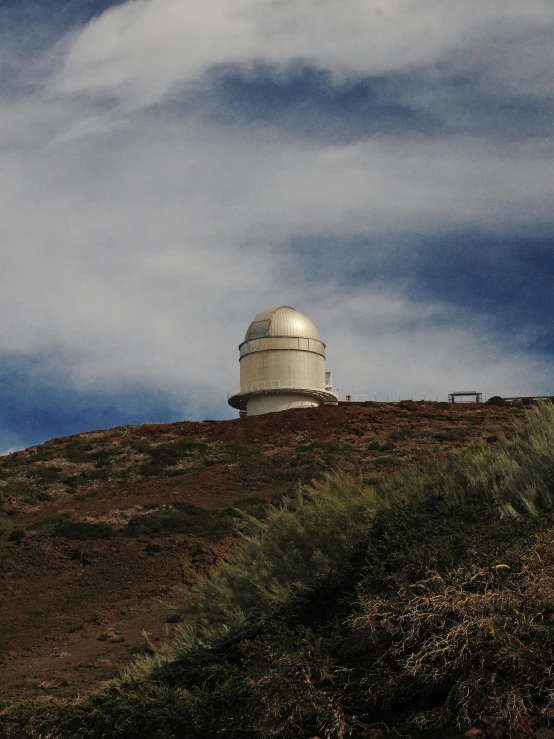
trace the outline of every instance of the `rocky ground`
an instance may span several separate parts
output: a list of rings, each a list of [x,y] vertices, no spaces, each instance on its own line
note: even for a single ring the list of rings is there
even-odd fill
[[[183,618],[182,607],[191,585],[240,543],[240,531],[246,524],[235,506],[261,517],[268,501],[275,501],[332,468],[358,471],[369,479],[476,441],[494,442],[498,434],[508,433],[522,408],[503,406],[404,402],[397,404],[341,405],[335,408],[304,409],[235,420],[119,427],[61,438],[0,458],[0,515],[4,531],[0,536],[0,701],[47,695],[72,698],[112,676],[137,655],[169,636]]]

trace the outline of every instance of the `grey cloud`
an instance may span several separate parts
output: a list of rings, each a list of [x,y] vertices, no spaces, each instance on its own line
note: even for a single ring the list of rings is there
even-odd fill
[[[516,0],[491,0],[486,4],[473,0],[460,3],[455,0],[426,0],[416,6],[407,0],[390,0],[385,15],[376,16],[377,1],[351,0],[338,4],[332,0],[298,0],[278,3],[243,0],[230,4],[220,0],[211,0],[208,8],[203,0],[194,0],[185,7],[166,0],[142,0],[111,9],[71,39],[56,84],[57,92],[120,96],[124,109],[135,109],[165,101],[173,95],[176,88],[200,78],[209,70],[220,65],[235,64],[247,65],[259,59],[273,65],[284,65],[297,58],[316,68],[330,70],[337,79],[354,75],[376,76],[432,66],[445,57],[466,52],[478,55],[505,55],[507,43],[521,55],[510,65],[516,69],[546,68],[551,54],[548,43],[536,44],[537,38],[550,36],[554,25],[548,0],[532,0],[524,5]]]
[[[480,39],[480,44],[471,50],[449,49],[430,64],[374,75],[352,72],[349,76],[335,77],[331,69],[317,68],[304,59],[272,64],[260,60],[251,63],[219,65],[172,96],[170,106],[177,115],[201,116],[206,121],[227,126],[263,127],[287,137],[338,144],[359,141],[376,135],[399,138],[438,138],[464,134],[501,142],[551,137],[554,114],[554,86],[550,72],[554,65],[554,29],[535,28],[516,36],[509,34]]]

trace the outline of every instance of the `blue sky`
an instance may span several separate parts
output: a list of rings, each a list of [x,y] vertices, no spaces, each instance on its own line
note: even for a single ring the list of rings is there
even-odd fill
[[[0,453],[61,435],[127,423],[234,417],[226,402],[227,390],[239,383],[237,347],[251,318],[262,309],[288,303],[311,316],[328,346],[328,364],[340,391],[380,397],[445,397],[449,391],[470,386],[486,394],[554,394],[553,274],[554,10],[551,0],[465,0],[342,0],[164,0],[39,2],[0,0],[0,230],[3,266],[0,275]]]

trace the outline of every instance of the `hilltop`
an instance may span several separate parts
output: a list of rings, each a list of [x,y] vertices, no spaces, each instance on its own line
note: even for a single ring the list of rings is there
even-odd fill
[[[335,408],[302,409],[237,420],[129,426],[59,438],[0,459],[1,534],[0,541],[0,661],[2,700],[41,696],[74,697],[114,675],[137,654],[146,653],[184,618],[181,607],[190,586],[239,545],[244,522],[237,508],[262,519],[267,506],[334,468],[359,474],[365,482],[387,477],[389,473],[447,455],[453,450],[477,441],[495,442],[499,434],[508,433],[523,410],[518,407],[406,402],[395,404],[342,405]]]

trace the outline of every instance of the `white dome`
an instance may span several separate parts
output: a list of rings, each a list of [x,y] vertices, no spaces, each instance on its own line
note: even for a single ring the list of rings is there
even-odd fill
[[[325,371],[325,347],[314,324],[308,317],[288,305],[257,313],[247,330],[244,342],[239,346],[240,356],[240,387],[230,392],[227,399],[230,405],[253,416],[295,408],[310,408],[322,405],[337,405],[337,397],[327,389]]]
[[[308,317],[289,306],[282,306],[275,309],[258,313],[248,328],[245,337],[245,341],[268,337],[294,337],[320,340],[316,326]]]

